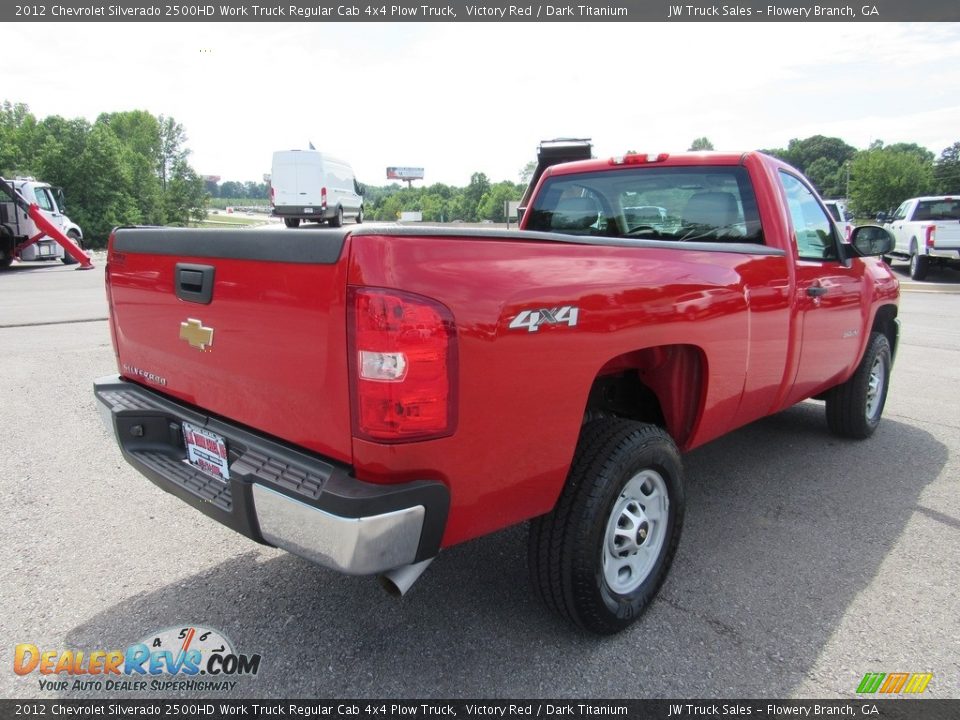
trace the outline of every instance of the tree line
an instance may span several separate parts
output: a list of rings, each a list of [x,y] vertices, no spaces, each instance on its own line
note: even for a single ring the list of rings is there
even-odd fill
[[[229,181],[219,183],[201,178],[190,165],[185,128],[173,118],[140,110],[101,114],[93,123],[81,118],[68,119],[55,115],[38,120],[24,104],[5,101],[0,107],[0,173],[5,177],[29,175],[64,188],[70,217],[79,224],[93,244],[102,244],[114,226],[129,224],[183,225],[205,217],[207,207],[220,199],[249,200],[251,205],[268,203],[269,186],[265,183]],[[787,147],[763,150],[803,171],[824,197],[846,197],[857,216],[866,217],[895,208],[906,198],[927,194],[960,194],[960,141],[943,150],[939,156],[914,143],[885,144],[878,140],[865,150],[858,150],[839,138],[819,135],[789,141]],[[367,186],[364,205],[368,219],[395,221],[403,211],[419,211],[426,221],[505,222],[504,202],[518,200],[536,164],[532,160],[519,170],[519,181],[492,182],[483,172],[474,172],[465,188],[439,183],[423,187]],[[690,150],[712,150],[713,144],[704,135],[691,142]]]
[[[25,104],[5,102],[0,106],[0,174],[5,177],[32,176],[63,188],[67,202],[67,212],[93,244],[103,244],[113,227],[130,224],[183,225],[204,217],[207,194],[204,183],[188,162],[187,136],[182,125],[172,117],[156,116],[141,110],[101,114],[93,123],[81,118],[68,119],[55,115],[38,120]]]
[[[937,156],[925,148],[913,143],[898,143],[886,145],[880,140],[875,141],[865,150],[857,150],[839,138],[818,135],[803,139],[792,139],[786,148],[767,149],[763,151],[789,163],[805,174],[824,198],[847,198],[854,213],[859,217],[870,217],[879,212],[892,210],[908,198],[926,195],[960,194],[960,141],[946,148]]]

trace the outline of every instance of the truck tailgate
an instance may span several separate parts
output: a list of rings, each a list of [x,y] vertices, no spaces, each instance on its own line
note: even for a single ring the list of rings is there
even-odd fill
[[[347,232],[338,230],[283,232],[268,230],[203,230],[156,228],[120,228],[111,239],[107,270],[107,283],[120,375],[195,406],[205,413],[224,417],[343,462],[350,461],[351,447],[346,344],[346,262],[341,262]]]

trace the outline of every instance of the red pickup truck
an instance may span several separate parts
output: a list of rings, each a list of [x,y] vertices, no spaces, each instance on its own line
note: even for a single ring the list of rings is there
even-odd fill
[[[378,226],[276,233],[268,230],[117,229],[110,240],[106,280],[119,374],[95,381],[95,398],[127,461],[158,486],[241,534],[348,574],[378,574],[403,593],[441,549],[529,520],[529,562],[533,583],[547,605],[575,624],[597,633],[614,633],[634,621],[662,583],[678,544],[685,509],[681,453],[810,397],[825,400],[827,425],[839,435],[866,439],[880,422],[898,338],[898,282],[878,256],[891,251],[892,237],[880,227],[860,226],[844,244],[822,202],[799,172],[765,154],[630,155],[556,165],[544,171],[526,207],[520,231]]]

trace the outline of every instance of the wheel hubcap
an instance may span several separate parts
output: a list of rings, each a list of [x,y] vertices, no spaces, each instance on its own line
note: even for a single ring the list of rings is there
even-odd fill
[[[868,383],[866,399],[866,416],[868,420],[873,420],[878,413],[882,399],[885,374],[885,366],[882,358],[878,355],[875,359],[870,372]]]
[[[614,504],[605,531],[602,562],[605,580],[610,589],[619,594],[625,594],[631,592],[641,585],[648,576],[661,552],[665,541],[669,502],[665,481],[657,471],[647,469],[637,474],[626,483]]]

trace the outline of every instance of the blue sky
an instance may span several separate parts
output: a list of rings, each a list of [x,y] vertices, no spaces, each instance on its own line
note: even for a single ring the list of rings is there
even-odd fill
[[[114,23],[20,24],[5,45],[3,99],[27,103],[38,117],[54,114],[93,119],[101,112],[139,109],[174,117],[185,126],[196,171],[230,180],[259,180],[269,170],[272,150],[314,146],[349,160],[363,183],[384,184],[387,165],[425,167],[426,181],[466,185],[472,172],[483,171],[493,180],[516,180],[541,139],[559,136],[592,137],[599,156],[636,151],[680,151],[705,134],[720,151],[785,146],[791,138],[820,134],[838,136],[861,149],[874,140],[921,143],[937,154],[960,137],[960,25],[952,23],[452,23]]]

